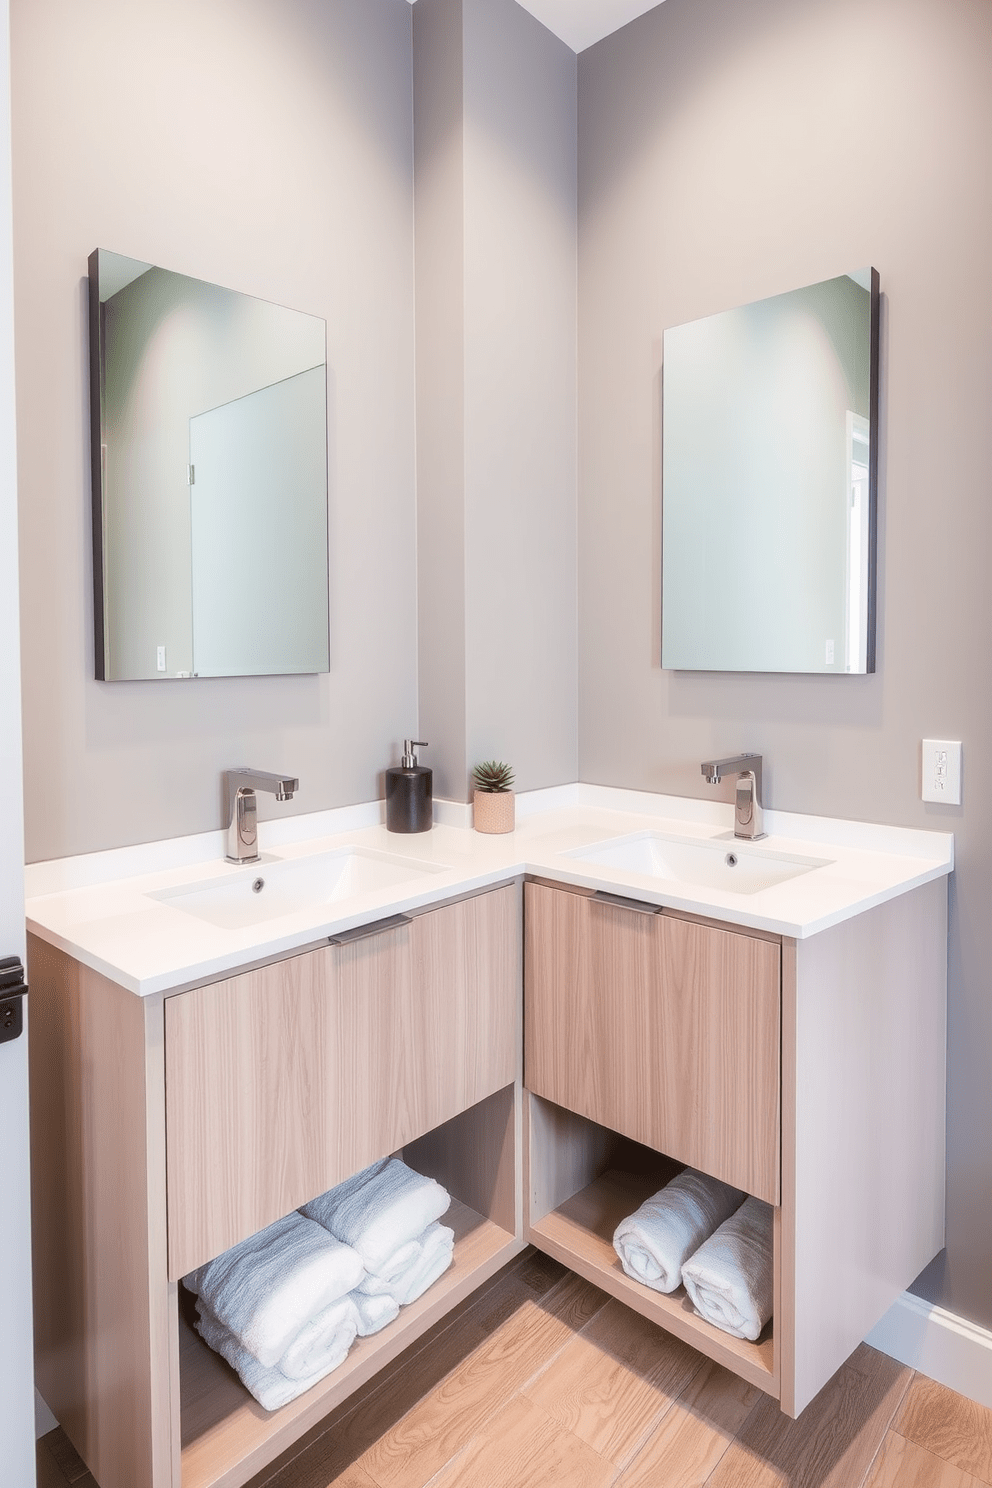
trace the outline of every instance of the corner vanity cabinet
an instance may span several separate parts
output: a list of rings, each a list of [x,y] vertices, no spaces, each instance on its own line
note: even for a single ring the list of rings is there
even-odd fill
[[[520,885],[507,884],[240,974],[164,997],[139,997],[34,937],[31,946],[31,1030],[37,1376],[40,1389],[102,1488],[201,1488],[244,1483],[522,1249],[516,1138],[520,1097]],[[356,1341],[344,1365],[278,1413],[265,1412],[195,1332],[180,1276],[391,1151],[446,1185],[454,1200],[445,1221],[456,1229],[455,1263],[439,1282],[380,1334]]]
[[[800,941],[559,884],[529,882],[525,902],[526,1239],[780,1401],[783,1411],[797,1416],[943,1243],[946,882],[940,879]],[[614,1227],[685,1165],[696,1167],[774,1205],[774,1317],[756,1343],[736,1340],[697,1317],[682,1288],[663,1296],[624,1275],[612,1246]]]
[[[530,1242],[799,1413],[943,1243],[946,879],[938,878],[800,940],[546,880],[515,879],[206,983],[142,998],[34,936],[30,968],[37,1376],[40,1389],[103,1488],[238,1488]],[[380,1335],[357,1341],[343,1366],[282,1410],[267,1414],[197,1336],[180,1276],[391,1151],[448,1187],[456,1239],[454,1267]],[[774,1317],[757,1343],[737,1341],[698,1318],[681,1289],[665,1297],[626,1277],[612,1248],[613,1228],[684,1165],[693,1165],[774,1206]]]

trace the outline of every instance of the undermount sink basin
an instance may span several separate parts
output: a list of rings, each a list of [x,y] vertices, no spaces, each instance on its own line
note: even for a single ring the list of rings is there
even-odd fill
[[[600,867],[691,885],[743,894],[752,894],[798,877],[819,867],[827,866],[830,860],[780,854],[730,838],[715,842],[688,841],[649,830],[572,850],[566,855],[577,861]]]
[[[286,915],[337,904],[352,898],[396,886],[424,875],[445,871],[445,866],[360,847],[346,847],[300,859],[277,860],[269,859],[239,866],[223,876],[152,893],[149,897],[225,929],[240,929]]]

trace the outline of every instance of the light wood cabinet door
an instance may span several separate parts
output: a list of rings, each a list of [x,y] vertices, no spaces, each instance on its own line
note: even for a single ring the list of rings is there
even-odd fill
[[[177,1278],[370,1163],[432,1129],[515,1079],[521,956],[517,889],[508,886],[419,915],[404,925],[340,946],[330,946],[167,999],[165,1007],[169,1276]]]
[[[777,1205],[780,1194],[780,1063],[781,949],[778,943],[663,914],[641,914],[585,895],[527,883],[525,905],[525,1084],[536,1094]]]

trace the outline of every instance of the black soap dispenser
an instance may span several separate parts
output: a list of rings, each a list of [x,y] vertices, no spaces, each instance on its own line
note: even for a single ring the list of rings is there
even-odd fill
[[[429,831],[433,826],[432,769],[418,765],[414,749],[428,747],[427,742],[406,739],[400,767],[388,767],[385,774],[386,823],[389,832],[410,834]]]

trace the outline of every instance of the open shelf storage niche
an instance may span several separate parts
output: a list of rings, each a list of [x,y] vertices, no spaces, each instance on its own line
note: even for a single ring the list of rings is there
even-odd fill
[[[455,1229],[455,1258],[452,1266],[419,1300],[403,1308],[393,1323],[373,1337],[357,1339],[344,1363],[313,1388],[277,1412],[268,1413],[248,1393],[228,1365],[205,1345],[193,1328],[194,1311],[189,1294],[179,1287],[176,1296],[181,1404],[182,1488],[238,1488],[373,1376],[524,1248],[515,1198],[517,1088],[511,1084],[403,1148],[399,1154],[412,1168],[440,1181],[452,1195],[452,1204],[443,1222]]]
[[[736,1339],[697,1316],[682,1286],[669,1295],[656,1292],[625,1275],[611,1241],[617,1224],[680,1172],[686,1165],[526,1091],[525,1239],[614,1297],[775,1398],[779,1397],[780,1370],[773,1329],[781,1298],[781,1243],[780,1210],[775,1210],[774,1253],[775,1314],[756,1343]]]

